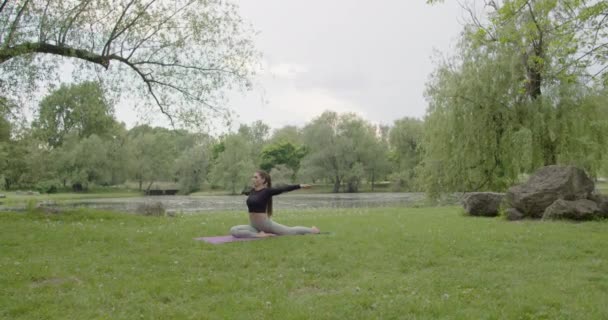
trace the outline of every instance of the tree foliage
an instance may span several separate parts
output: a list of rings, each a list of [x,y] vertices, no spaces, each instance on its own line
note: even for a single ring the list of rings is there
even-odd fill
[[[303,140],[308,148],[309,152],[303,161],[308,176],[312,179],[326,179],[334,183],[333,191],[338,192],[343,183],[347,192],[357,192],[360,184],[365,176],[366,166],[371,164],[373,158],[377,156],[372,148],[367,148],[376,141],[375,131],[373,126],[354,114],[348,113],[340,115],[334,112],[326,111],[303,129]]]
[[[223,142],[224,150],[220,152],[215,160],[211,174],[212,180],[218,185],[220,185],[235,194],[248,184],[249,179],[255,169],[255,166],[249,150],[251,150],[247,140],[242,135],[236,134],[230,134],[224,137]]]
[[[85,82],[80,84],[70,85],[64,85],[44,98],[41,102],[36,119],[33,124],[34,129],[42,140],[47,142],[53,148],[61,145],[66,135],[73,133],[82,139],[94,134],[100,137],[110,135],[115,122],[113,114],[114,110],[105,97],[102,89],[97,82]]]
[[[75,76],[79,78],[91,76],[93,71],[116,93],[126,93],[140,101],[142,106],[154,106],[172,120],[176,119],[185,124],[203,121],[206,116],[216,116],[228,114],[221,104],[222,90],[235,86],[243,88],[248,87],[258,54],[254,49],[249,26],[244,23],[235,4],[221,0],[105,0],[101,1],[43,0],[2,0],[0,4],[0,91],[14,97],[23,97],[39,85],[59,80],[58,67],[68,61],[77,66]]]
[[[296,146],[290,142],[277,142],[279,143],[269,144],[264,147],[261,154],[261,163],[260,168],[269,172],[274,168],[280,165],[283,165],[291,171],[292,175],[289,180],[293,182],[298,173],[300,166],[300,162],[307,152],[306,148],[302,146]]]
[[[588,3],[577,1],[517,1],[487,1],[491,10],[486,23],[481,23],[471,10],[471,20],[462,36],[457,55],[439,65],[427,87],[429,107],[425,121],[422,164],[419,170],[419,178],[425,189],[433,194],[443,191],[502,190],[519,180],[519,174],[530,172],[540,166],[560,163],[580,165],[594,175],[605,157],[606,141],[599,133],[608,130],[607,118],[601,116],[602,105],[597,102],[599,82],[591,69],[603,63],[602,57],[589,53],[603,50],[597,47],[590,48],[588,21],[580,16],[590,7]],[[606,31],[595,28],[598,34]]]

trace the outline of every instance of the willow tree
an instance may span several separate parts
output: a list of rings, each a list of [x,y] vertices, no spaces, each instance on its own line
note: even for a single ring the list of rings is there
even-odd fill
[[[424,153],[420,176],[427,191],[503,189],[517,180],[519,174],[529,172],[539,166],[559,163],[578,164],[594,173],[607,146],[601,132],[608,129],[606,119],[601,117],[601,103],[595,98],[602,73],[602,45],[590,38],[590,25],[597,34],[605,34],[605,25],[601,22],[592,23],[591,12],[598,18],[598,8],[583,1],[557,1],[547,0],[513,1],[486,1],[490,12],[486,20],[478,19],[471,8],[471,22],[465,26],[457,55],[439,66],[427,88],[429,104],[425,130]],[[599,72],[592,72],[594,65]]]
[[[422,141],[424,122],[414,118],[405,117],[394,121],[394,125],[390,130],[389,136],[390,148],[390,159],[394,166],[393,172],[390,179],[395,183],[396,190],[406,190],[411,191],[415,190],[415,171],[420,162],[420,157],[421,149],[420,145]]]
[[[0,0],[0,92],[11,98],[26,97],[39,86],[57,82],[61,73],[57,68],[69,63],[75,65],[74,77],[99,77],[117,94],[126,94],[141,105],[156,109],[169,117],[172,123],[175,118],[184,124],[199,123],[207,118],[227,115],[228,111],[218,104],[222,99],[222,89],[234,87],[247,88],[257,55],[251,39],[251,31],[238,14],[236,5],[222,0],[38,0]]]

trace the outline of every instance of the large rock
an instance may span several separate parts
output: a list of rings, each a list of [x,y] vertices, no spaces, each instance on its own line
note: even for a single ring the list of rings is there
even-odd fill
[[[493,217],[498,215],[499,211],[500,204],[503,198],[504,198],[504,194],[500,193],[482,192],[474,192],[472,193],[468,193],[463,197],[462,202],[464,208],[467,213],[474,216],[489,216]]]
[[[509,208],[505,210],[507,220],[514,221],[523,219],[524,217],[523,213],[514,208]]]
[[[526,183],[510,188],[506,195],[506,200],[509,206],[515,208],[527,217],[540,218],[544,213],[546,208],[552,204],[558,199],[573,201],[581,199],[586,199],[590,197],[594,189],[594,183],[586,174],[583,170],[572,166],[554,166],[545,167],[537,171]]]
[[[558,199],[546,209],[543,215],[543,219],[561,219],[584,220],[591,220],[599,217],[600,213],[597,203],[591,200],[585,199],[571,201],[560,199]]]
[[[594,194],[590,199],[597,203],[600,214],[600,216],[604,218],[608,218],[608,195],[596,194]]]

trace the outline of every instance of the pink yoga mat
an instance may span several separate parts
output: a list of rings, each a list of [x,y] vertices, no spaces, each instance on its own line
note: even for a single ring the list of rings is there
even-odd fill
[[[194,240],[200,241],[204,241],[208,243],[215,244],[219,244],[233,242],[249,241],[265,239],[267,238],[236,238],[231,235],[227,235],[225,236],[204,237],[194,238]]]
[[[236,238],[231,235],[225,235],[225,236],[203,237],[194,238],[194,240],[200,241],[204,241],[208,243],[215,244],[219,244],[232,242],[236,242],[249,241],[267,239],[277,237],[279,236],[268,237],[262,238]],[[331,234],[331,232],[322,232],[319,234]]]

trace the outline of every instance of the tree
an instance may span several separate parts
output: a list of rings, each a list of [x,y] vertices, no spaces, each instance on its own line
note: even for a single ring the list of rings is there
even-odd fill
[[[519,95],[514,95],[520,88],[519,78],[521,74],[513,65],[518,63],[517,57],[507,48],[497,48],[489,54],[484,50],[478,50],[469,37],[463,37],[458,55],[454,60],[444,62],[433,75],[427,86],[426,94],[429,101],[422,143],[422,160],[419,177],[422,187],[433,196],[445,191],[501,190],[516,180],[519,173],[533,168],[533,145],[531,128],[518,124],[518,112],[527,112],[531,109],[528,104],[518,103]]]
[[[426,190],[434,194],[441,191],[502,190],[518,180],[520,174],[529,172],[540,166],[559,163],[578,164],[593,172],[605,147],[605,140],[596,133],[607,128],[607,124],[599,115],[599,105],[593,102],[598,90],[588,83],[594,76],[588,72],[590,64],[602,61],[581,53],[587,32],[579,15],[587,4],[579,1],[487,1],[492,10],[487,23],[483,23],[471,12],[471,22],[465,28],[456,56],[440,65],[427,86],[429,107],[425,121],[422,164],[420,168],[421,181]]]
[[[206,179],[209,165],[209,148],[205,145],[201,145],[192,147],[183,151],[179,158],[177,158],[175,163],[178,179],[180,186],[180,193],[189,194],[200,190],[201,186]]]
[[[371,186],[371,191],[375,191],[375,186],[378,179],[385,179],[391,168],[391,165],[389,161],[389,142],[387,138],[388,127],[382,125],[377,127],[369,126],[370,134],[365,136],[368,138],[361,141],[360,149],[365,153],[363,157],[364,165],[364,169],[367,179]]]
[[[261,155],[264,144],[267,142],[270,130],[269,126],[261,121],[255,121],[249,126],[244,124],[240,126],[238,130],[238,134],[244,138],[248,142],[247,146],[249,149],[250,156],[255,165],[258,166],[261,162]]]
[[[139,185],[139,189],[142,190],[144,181],[148,183],[146,190],[147,192],[154,182],[166,180],[172,178],[172,170],[175,156],[177,153],[172,142],[172,137],[168,132],[164,132],[163,130],[142,132],[135,135],[129,135],[128,149],[129,151],[129,167],[130,177],[137,181]]]
[[[303,145],[301,130],[297,128],[299,127],[293,126],[286,126],[275,130],[269,140],[270,143],[285,142],[289,142],[295,145]]]
[[[9,101],[4,98],[0,97],[0,173],[1,171],[0,178],[4,179],[4,173],[7,167],[9,154],[8,152],[12,128],[12,126],[8,118],[10,114]]]
[[[123,122],[122,124],[115,123],[110,132],[110,135],[105,142],[107,145],[107,154],[108,168],[110,171],[110,185],[116,185],[125,182],[128,177],[129,166],[128,165],[129,160],[128,141],[128,134]]]
[[[392,179],[398,189],[413,190],[415,181],[415,173],[421,159],[420,151],[420,146],[422,142],[423,134],[423,129],[424,123],[418,119],[406,117],[395,121],[393,126],[390,130],[389,137],[391,152],[391,159],[394,164],[394,171],[392,175]]]
[[[4,143],[1,151],[3,154],[3,160],[0,164],[2,168],[2,175],[4,179],[4,189],[9,190],[15,186],[17,186],[23,181],[23,177],[27,174],[27,166],[26,161],[28,153],[27,146],[21,141],[11,141],[7,143]]]
[[[295,174],[293,170],[285,165],[279,164],[272,168],[269,172],[272,178],[273,185],[285,185],[294,183],[294,178]]]
[[[307,152],[306,148],[302,146],[296,146],[290,142],[277,142],[277,143],[266,145],[261,152],[261,163],[260,167],[268,172],[269,172],[275,167],[279,165],[283,165],[292,171],[292,175],[290,180],[293,182],[299,170],[301,161]]]
[[[608,59],[608,18],[608,5],[605,1],[551,0],[507,0],[503,1],[486,1],[486,7],[489,11],[487,22],[483,24],[477,17],[471,4],[465,7],[472,18],[466,30],[477,50],[490,54],[494,53],[498,50],[509,50],[515,59],[511,65],[518,77],[516,82],[520,87],[510,94],[518,94],[518,120],[522,126],[526,126],[525,121],[531,118],[525,110],[529,104],[533,110],[536,120],[546,123],[554,119],[559,123],[561,112],[552,112],[557,110],[555,100],[544,93],[550,93],[557,88],[565,88],[563,84],[588,82],[606,75]],[[558,140],[554,134],[550,134],[551,127],[542,127],[540,132],[534,133],[541,143],[543,166],[557,163]]]
[[[6,142],[10,140],[11,136],[12,126],[11,120],[13,120],[12,109],[15,109],[14,105],[9,100],[4,98],[0,96],[0,143]]]
[[[309,152],[303,161],[302,166],[311,178],[326,179],[334,183],[333,192],[338,192],[344,182],[348,192],[357,192],[360,183],[365,174],[365,167],[374,155],[366,151],[368,146],[374,141],[374,130],[368,123],[354,114],[348,113],[341,115],[327,111],[307,125],[303,130],[303,139]]]
[[[114,125],[113,108],[109,105],[99,84],[95,82],[85,82],[80,84],[70,85],[63,85],[41,101],[37,117],[33,124],[33,128],[39,137],[53,147],[61,146],[66,135],[73,132],[80,138],[85,138],[94,134],[100,137],[106,137],[110,135]]]
[[[104,83],[115,87],[111,92],[130,93],[140,98],[143,106],[155,106],[173,122],[174,118],[185,124],[202,121],[206,115],[227,115],[226,110],[217,104],[221,99],[221,90],[232,86],[249,87],[254,65],[258,55],[253,46],[251,31],[238,14],[237,5],[221,0],[111,0],[107,1],[31,0],[16,1],[1,0],[0,7],[0,91],[16,97],[24,95],[23,89],[31,92],[43,81],[59,78],[55,70],[65,61],[57,57],[70,58],[80,77],[86,77],[90,69],[104,79]]]
[[[111,177],[110,163],[108,159],[107,144],[99,137],[93,134],[86,138],[73,140],[73,144],[70,145],[69,153],[70,157],[68,160],[71,165],[72,169],[70,173],[70,180],[73,186],[79,186],[74,189],[78,191],[82,186],[82,190],[87,190],[91,184],[102,185],[110,184],[112,176]]]
[[[4,180],[4,188],[8,190],[16,188],[35,188],[39,182],[52,179],[55,173],[50,150],[41,147],[40,141],[36,140],[31,134],[25,134],[12,137],[7,141],[0,143],[0,164],[1,174]]]
[[[255,167],[253,161],[250,156],[249,150],[246,139],[238,134],[231,134],[224,137],[223,142],[224,150],[218,156],[214,163],[211,175],[213,181],[222,186],[231,190],[232,194],[236,194],[237,190],[246,186],[251,175]]]

